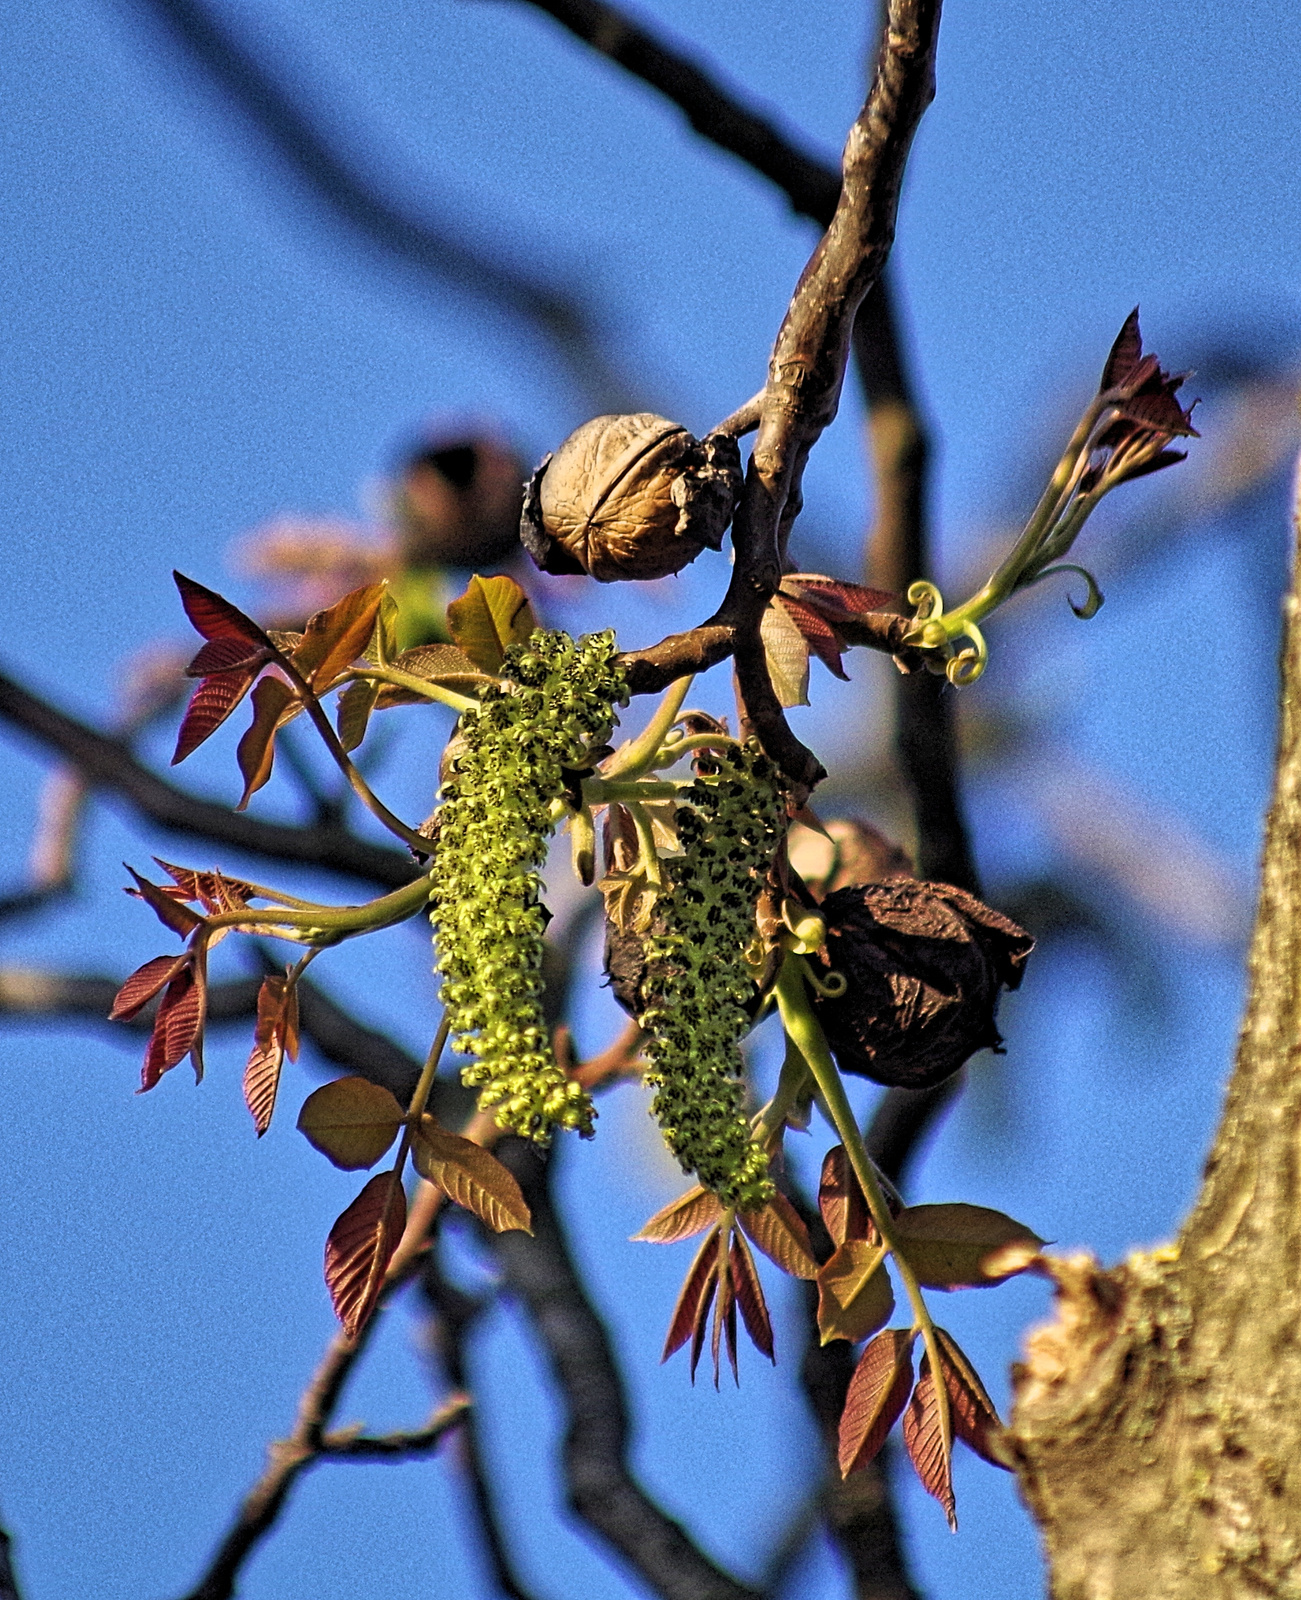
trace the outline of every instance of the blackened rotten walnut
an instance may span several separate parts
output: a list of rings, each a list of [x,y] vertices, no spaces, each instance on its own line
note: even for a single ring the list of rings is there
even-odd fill
[[[541,570],[556,574],[587,574],[601,582],[658,578],[677,572],[707,547],[719,549],[743,483],[738,446],[732,437],[710,434],[700,441],[682,427],[651,412],[597,417],[571,434],[553,455],[546,456],[526,487],[520,526],[521,541]]]
[[[843,974],[847,985],[842,997],[815,997],[816,1011],[841,1070],[887,1085],[917,1089],[932,1087],[955,1073],[976,1050],[1002,1044],[994,1019],[1000,990],[1018,988],[1034,941],[1024,930],[962,889],[946,884],[897,878],[835,890],[820,905],[827,924],[827,969]]]

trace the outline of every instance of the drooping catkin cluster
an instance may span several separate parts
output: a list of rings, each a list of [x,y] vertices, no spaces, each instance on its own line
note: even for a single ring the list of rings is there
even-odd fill
[[[489,687],[478,706],[463,712],[451,775],[443,785],[438,834],[431,870],[431,908],[444,1006],[450,1018],[455,1049],[477,1058],[463,1068],[463,1082],[480,1090],[480,1109],[495,1108],[498,1126],[544,1142],[556,1125],[591,1135],[594,1112],[589,1096],[556,1065],[542,1012],[542,940],[547,917],[539,898],[552,803],[566,792],[566,772],[590,766],[589,752],[606,741],[614,724],[613,705],[625,696],[623,677],[614,667],[614,633],[587,634],[576,643],[563,633],[537,629],[525,645],[510,648],[503,664],[504,685]]]
[[[752,1140],[745,1115],[739,1044],[750,1026],[755,984],[745,958],[756,939],[755,905],[784,826],[785,808],[776,767],[755,747],[746,746],[721,759],[679,794],[678,831],[685,855],[663,864],[669,884],[657,902],[655,929],[646,945],[647,969],[640,988],[644,1004],[639,1020],[649,1036],[645,1051],[651,1065],[645,1081],[658,1089],[652,1107],[672,1153],[725,1205],[747,1210],[763,1206],[773,1193],[765,1151]]]

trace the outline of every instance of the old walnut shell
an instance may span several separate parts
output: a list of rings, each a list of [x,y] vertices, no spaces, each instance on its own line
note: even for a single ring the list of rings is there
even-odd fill
[[[601,582],[659,578],[679,571],[707,547],[719,549],[743,483],[737,441],[719,434],[699,440],[678,425],[651,412],[597,417],[572,433],[553,455],[546,457],[527,486],[520,527],[522,542],[542,571],[558,574],[587,574]]]
[[[994,1019],[1001,990],[1018,988],[1034,941],[1024,930],[965,891],[946,884],[897,878],[835,890],[820,905],[827,924],[828,968],[843,974],[848,984],[842,997],[816,999],[817,1014],[841,1070],[888,1085],[920,1090],[938,1084],[956,1072],[975,1051],[1002,1043]]]

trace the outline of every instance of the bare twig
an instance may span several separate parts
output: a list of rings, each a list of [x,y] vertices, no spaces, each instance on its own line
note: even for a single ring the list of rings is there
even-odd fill
[[[339,826],[277,824],[240,814],[169,784],[136,759],[124,742],[103,734],[52,706],[12,679],[0,673],[0,716],[70,762],[92,786],[120,795],[143,817],[172,832],[231,846],[263,858],[326,868],[392,889],[408,883],[416,873],[415,863],[400,852],[370,843]]]
[[[507,1138],[498,1148],[498,1156],[516,1174],[532,1212],[533,1235],[514,1232],[491,1236],[489,1241],[508,1285],[519,1298],[548,1357],[567,1420],[563,1456],[568,1502],[573,1511],[623,1557],[650,1591],[666,1600],[755,1600],[754,1592],[717,1567],[648,1496],[628,1469],[628,1413],[621,1377],[606,1331],[583,1289],[550,1199],[547,1165],[522,1141]]]
[[[591,315],[574,291],[548,286],[475,249],[466,241],[464,225],[434,217],[426,197],[419,212],[380,191],[369,174],[382,162],[352,163],[225,23],[196,0],[140,0],[143,7],[160,22],[251,121],[310,190],[357,233],[422,274],[501,307],[540,332],[594,401],[606,409],[627,409],[627,388],[601,351]]]

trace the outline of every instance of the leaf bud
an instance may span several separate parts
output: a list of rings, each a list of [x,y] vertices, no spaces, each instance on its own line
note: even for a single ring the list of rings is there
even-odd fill
[[[946,884],[899,878],[838,889],[825,897],[820,908],[827,924],[827,970],[841,973],[847,982],[843,995],[815,995],[815,1008],[840,1070],[887,1085],[915,1089],[929,1088],[952,1076],[978,1049],[1002,1045],[994,1019],[1001,990],[1018,988],[1034,941],[1024,930],[962,889]]]
[[[700,441],[679,425],[652,413],[598,416],[572,433],[553,455],[546,456],[526,487],[519,536],[540,570],[556,574],[587,574],[601,582],[656,579],[676,572],[694,560],[706,546],[718,550],[743,484],[737,441],[715,433]]]

